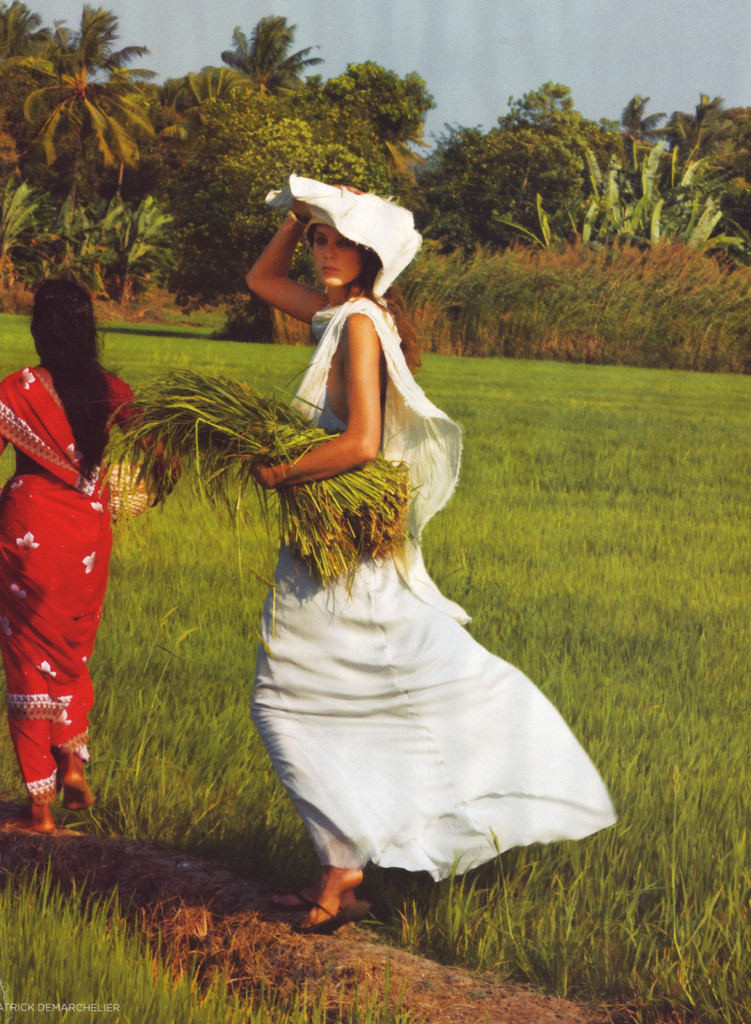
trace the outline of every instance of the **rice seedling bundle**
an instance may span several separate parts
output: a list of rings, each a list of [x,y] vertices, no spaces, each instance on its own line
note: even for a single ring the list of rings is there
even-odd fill
[[[331,438],[278,395],[265,395],[241,381],[221,376],[202,376],[190,371],[174,370],[145,384],[136,395],[139,414],[111,437],[106,456],[109,465],[128,463],[140,466],[140,479],[155,496],[171,485],[174,465],[195,478],[200,490],[212,501],[224,501],[230,509],[237,506],[251,482],[267,513],[274,511],[279,537],[324,583],[353,572],[363,556],[382,560],[405,543],[409,487],[406,466],[389,462],[381,455],[363,467],[322,480],[303,483],[267,492],[257,486],[250,470],[254,462],[269,465],[294,461]],[[278,499],[270,505],[269,495]]]

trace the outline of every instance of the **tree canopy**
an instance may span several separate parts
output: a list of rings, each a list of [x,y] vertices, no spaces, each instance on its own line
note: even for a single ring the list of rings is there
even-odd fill
[[[510,112],[498,119],[498,126],[486,132],[476,128],[454,128],[445,135],[418,179],[424,193],[425,206],[420,219],[428,236],[441,240],[447,249],[461,247],[468,251],[480,243],[506,245],[515,235],[507,223],[510,218],[532,231],[538,223],[538,194],[544,206],[562,223],[566,221],[568,207],[580,199],[587,186],[585,151],[590,148],[603,161],[622,152],[623,142],[615,124],[598,124],[584,118],[573,106],[569,88],[549,82],[518,100],[509,99]]]
[[[180,179],[175,205],[177,244],[175,267],[175,283],[181,298],[210,303],[236,293],[242,286],[247,269],[268,240],[278,217],[263,204],[268,190],[281,187],[291,171],[323,180],[348,182],[367,190],[388,192],[389,181],[384,162],[374,161],[372,152],[341,142],[335,130],[336,124],[319,117],[305,118],[296,105],[266,93],[237,93],[204,109],[204,130],[197,139]],[[206,175],[206,166],[212,167],[212,174]]]
[[[442,250],[471,252],[479,245],[497,249],[522,241],[546,245],[575,236],[597,246],[613,239],[647,245],[655,238],[690,238],[735,260],[751,259],[751,108],[726,109],[721,98],[702,93],[693,111],[649,114],[649,98],[636,93],[625,105],[618,121],[590,121],[577,110],[568,86],[550,81],[510,101],[491,129],[451,125],[431,151],[424,138],[425,116],[435,106],[425,81],[415,71],[402,76],[371,61],[349,64],[344,72],[325,79],[314,44],[295,49],[296,27],[279,14],[264,16],[247,32],[238,26],[216,63],[156,85],[150,71],[133,67],[149,52],[144,45],[121,45],[116,14],[85,3],[75,28],[59,22],[50,27],[22,0],[0,1],[0,186],[4,191],[8,246],[4,265],[30,277],[61,259],[100,287],[121,289],[112,270],[119,234],[132,238],[129,217],[158,226],[174,242],[172,281],[184,303],[222,302],[242,289],[245,270],[273,229],[274,217],[263,204],[264,195],[292,171],[393,196],[415,211],[419,229]],[[19,223],[43,224],[34,246],[20,243]],[[159,247],[159,274],[168,263],[166,242]],[[97,235],[100,212],[113,229]],[[56,216],[49,241],[43,235]]]
[[[394,171],[402,172],[421,160],[411,147],[425,145],[423,130],[425,114],[436,106],[421,77],[413,72],[401,78],[394,72],[369,61],[361,64],[350,64],[342,75],[328,80],[322,88],[324,98],[340,112],[343,122],[352,121],[369,125],[375,138],[379,140],[389,164]]]

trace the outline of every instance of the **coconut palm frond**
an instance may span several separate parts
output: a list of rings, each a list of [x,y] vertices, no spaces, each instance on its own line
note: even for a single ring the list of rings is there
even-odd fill
[[[275,505],[268,504],[269,494],[256,486],[250,470],[255,461],[268,465],[295,460],[324,443],[331,436],[316,427],[278,395],[265,395],[237,380],[221,377],[204,377],[189,371],[173,371],[142,386],[135,399],[140,413],[119,433],[113,435],[107,452],[107,462],[141,464],[141,475],[151,493],[159,493],[164,483],[165,467],[180,465],[209,499],[235,508],[251,484],[264,505],[267,523],[275,519],[280,539],[325,583],[354,571],[362,557],[384,558],[399,549],[405,540],[409,489],[406,466],[393,464],[380,455],[361,469],[277,490]]]

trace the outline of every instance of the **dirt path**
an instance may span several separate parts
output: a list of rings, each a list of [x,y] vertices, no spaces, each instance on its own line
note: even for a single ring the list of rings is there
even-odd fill
[[[373,925],[348,926],[329,937],[298,936],[290,929],[297,917],[272,906],[267,890],[214,864],[134,842],[77,835],[38,837],[2,830],[2,821],[18,809],[18,805],[0,801],[0,887],[5,874],[18,875],[31,866],[49,861],[53,877],[64,887],[73,885],[94,896],[109,896],[116,887],[135,924],[153,941],[159,936],[172,951],[178,968],[197,956],[207,974],[224,969],[240,990],[253,990],[263,979],[284,998],[293,997],[305,984],[310,992],[319,992],[325,978],[332,1008],[338,1006],[341,992],[346,1004],[358,997],[383,993],[387,971],[391,1004],[413,1012],[416,1019],[431,1024],[603,1024],[616,1020],[602,1007],[585,1006],[499,983],[495,977],[462,969],[446,967],[379,942]]]

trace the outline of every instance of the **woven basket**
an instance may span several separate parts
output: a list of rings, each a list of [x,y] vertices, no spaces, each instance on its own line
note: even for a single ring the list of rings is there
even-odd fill
[[[109,509],[112,520],[116,520],[125,516],[137,516],[147,511],[154,503],[154,498],[149,492],[144,481],[140,477],[140,466],[127,463],[116,463],[110,466],[107,476],[109,487]]]

